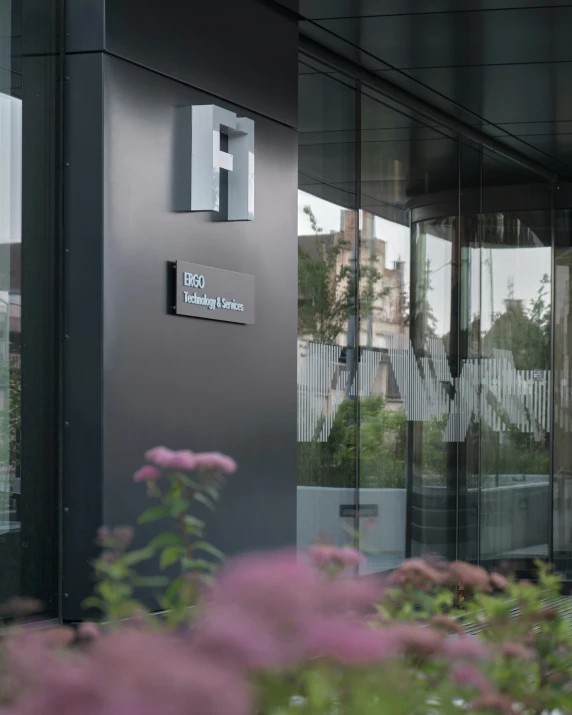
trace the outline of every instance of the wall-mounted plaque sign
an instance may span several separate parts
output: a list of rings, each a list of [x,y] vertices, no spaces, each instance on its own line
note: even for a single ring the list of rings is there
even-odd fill
[[[254,324],[254,276],[181,261],[177,261],[175,266],[176,270],[176,291],[175,312],[179,315],[246,324]]]
[[[356,516],[359,518],[373,518],[378,517],[378,504],[349,504],[347,505],[340,505],[339,513],[340,517],[347,518],[355,518]]]

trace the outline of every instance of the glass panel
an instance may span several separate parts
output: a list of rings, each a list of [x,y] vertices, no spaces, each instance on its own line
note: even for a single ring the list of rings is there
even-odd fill
[[[552,259],[550,213],[549,209],[529,210],[511,210],[513,206],[534,208],[535,199],[539,207],[548,203],[548,192],[545,187],[543,197],[526,196],[521,185],[513,195],[509,186],[495,186],[496,175],[502,181],[511,174],[500,160],[485,153],[483,172],[482,276],[481,331],[482,340],[481,487],[480,561],[487,566],[503,561],[509,562],[515,570],[530,570],[534,558],[549,558],[549,525],[550,491],[549,485],[551,409],[550,387]],[[533,176],[525,173],[532,187]]]
[[[556,211],[554,295],[554,482],[554,516],[553,527],[554,561],[558,570],[565,574],[569,581],[572,577],[572,451],[570,447],[572,430],[572,210],[567,210]]]
[[[442,130],[367,90],[362,99],[362,146],[360,264],[360,409],[359,466],[360,508],[363,518],[369,517],[360,542],[368,557],[368,570],[377,571],[394,568],[406,555],[436,552],[448,555],[448,545],[455,546],[456,510],[456,461],[450,458],[456,446],[446,439],[449,419],[450,392],[443,383],[455,377],[456,351],[450,352],[451,320],[456,315],[453,260],[457,220],[448,216],[458,208],[458,156],[456,140]]]
[[[0,80],[0,416],[0,547],[5,544],[0,561],[2,572],[0,599],[20,593],[20,550],[19,537],[21,518],[19,505],[21,489],[20,438],[20,423],[21,405],[20,401],[21,335],[21,239],[22,107],[20,75],[12,60],[19,64],[19,37],[14,36],[19,20],[19,8],[9,0],[0,0],[0,25],[2,29],[0,40],[1,69]]]
[[[456,398],[458,402],[459,436],[458,447],[458,559],[476,562],[479,558],[480,457],[481,339],[481,189],[482,149],[464,139],[461,144],[460,251],[460,288],[458,328],[459,334],[458,344],[460,365],[459,379],[456,386]]]
[[[412,476],[412,494],[411,555],[438,555],[453,560],[456,554],[457,503],[457,454],[456,447],[458,427],[454,400],[455,380],[458,376],[456,336],[452,331],[457,316],[456,273],[454,266],[457,238],[457,219],[453,216],[417,222],[413,227],[412,244],[411,302],[409,321],[414,360],[411,364],[410,453]]]
[[[361,546],[367,557],[366,571],[378,572],[395,568],[405,557],[407,418],[404,401],[400,390],[393,353],[397,346],[408,340],[407,311],[409,293],[410,243],[409,217],[405,209],[400,214],[401,221],[387,219],[365,209],[361,215],[360,252],[360,339],[359,362],[359,493],[361,526],[368,524],[362,535]]]
[[[391,570],[407,555],[435,555],[497,565],[502,561],[526,572],[535,557],[549,558],[551,415],[551,312],[552,266],[549,185],[532,173],[412,113],[367,88],[361,96],[359,231],[356,227],[355,94],[346,77],[301,60],[301,85],[298,374],[299,438],[298,542],[303,547],[322,534],[336,543],[347,543],[350,526],[358,530],[360,547],[369,559],[362,572]],[[560,442],[565,445],[568,426],[568,317],[570,218],[562,211],[556,279],[555,394]],[[554,537],[561,559],[572,573],[572,492],[568,495],[568,479],[572,471],[565,448],[555,447],[555,465],[560,471],[554,494]]]
[[[298,315],[298,511],[297,540],[300,548],[322,539],[341,546],[350,542],[357,521],[356,498],[356,378],[358,371],[356,356],[356,271],[355,116],[355,89],[313,65],[302,62],[300,80],[299,160]]]
[[[56,31],[57,1],[49,0],[40,5],[23,0],[0,0],[0,259],[0,574],[0,602],[19,594],[42,600],[46,613],[55,614],[57,606],[57,515],[55,493],[57,477],[57,358],[56,346],[54,258],[57,241],[57,182],[58,90],[57,69],[59,64]]]

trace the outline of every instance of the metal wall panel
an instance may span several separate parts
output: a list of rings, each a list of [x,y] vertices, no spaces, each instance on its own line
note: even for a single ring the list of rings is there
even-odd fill
[[[268,97],[267,115],[276,115],[263,78],[244,72],[233,90],[234,105],[127,61],[101,52],[67,56],[65,224],[66,265],[65,298],[65,395],[64,506],[64,619],[82,618],[81,601],[91,589],[88,559],[93,553],[93,537],[97,526],[133,523],[147,502],[144,489],[131,480],[147,449],[156,444],[227,452],[237,460],[240,470],[230,479],[217,513],[212,518],[208,536],[227,553],[296,543],[296,497],[297,135],[293,128],[242,108],[260,91],[260,109]],[[256,185],[254,221],[222,223],[210,214],[175,212],[179,155],[177,107],[214,103],[255,120]],[[239,325],[172,315],[169,287],[170,261],[181,260],[256,275],[255,325]],[[296,36],[280,71],[289,71],[296,87]],[[171,35],[165,27],[157,44],[169,45]],[[285,93],[292,117],[296,115],[296,99]],[[137,539],[144,540],[158,526],[143,527]],[[212,71],[212,86],[225,74],[220,67]],[[194,66],[187,56],[178,67]]]
[[[256,115],[248,115],[256,121],[256,204],[254,221],[229,223],[214,220],[210,214],[174,213],[172,172],[177,148],[175,122],[176,106],[211,103],[213,98],[117,59],[105,57],[106,153],[105,159],[104,334],[103,373],[104,388],[104,515],[107,523],[132,523],[146,503],[145,489],[131,481],[146,449],[156,444],[196,450],[222,450],[237,459],[240,471],[230,478],[209,535],[226,553],[295,543],[296,515],[296,317],[297,313],[296,174],[297,135],[294,131]],[[184,260],[256,276],[255,325],[243,325],[171,315],[167,303],[169,261]],[[159,526],[151,525],[144,530],[148,536]]]
[[[196,2],[181,2],[177,0],[146,0],[136,3],[131,0],[71,0],[67,4],[67,52],[106,51],[140,65],[181,81],[292,126],[297,125],[297,77],[292,68],[297,62],[298,27],[293,14],[276,4],[254,0],[203,0]]]
[[[63,410],[64,429],[63,446],[63,618],[68,619],[81,617],[81,601],[88,595],[91,588],[89,559],[95,554],[93,543],[96,529],[102,524],[101,478],[102,466],[102,330],[104,305],[102,285],[103,223],[103,58],[101,54],[83,54],[67,57],[66,69],[68,77],[65,106],[65,126],[64,153],[66,165],[64,172],[64,299]]]

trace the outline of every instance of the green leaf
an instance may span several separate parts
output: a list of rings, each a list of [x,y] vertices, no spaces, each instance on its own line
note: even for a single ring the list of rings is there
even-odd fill
[[[184,521],[187,533],[197,535],[201,535],[205,525],[205,522],[195,517],[188,515],[184,516]]]
[[[152,557],[154,552],[152,548],[147,547],[141,549],[126,553],[122,559],[127,565],[133,565],[141,562],[147,560]]]
[[[168,588],[165,594],[165,598],[170,604],[172,601],[178,593],[181,588],[188,585],[188,581],[183,577],[179,577],[173,581]]]
[[[156,548],[173,545],[177,545],[182,544],[182,535],[170,532],[169,532],[167,533],[163,533],[153,538],[149,544],[149,548]]]
[[[165,548],[161,555],[160,562],[160,568],[162,569],[167,567],[178,561],[185,551],[182,546],[170,546]]]
[[[121,580],[127,575],[128,569],[127,564],[122,561],[117,560],[109,563],[102,562],[98,564],[98,568],[99,572],[104,574],[114,580]]]
[[[173,517],[177,517],[184,513],[189,507],[189,503],[185,499],[177,497],[172,502],[170,508],[170,513]]]
[[[206,485],[203,489],[203,490],[213,501],[217,501],[220,497],[220,493],[217,487],[210,485]]]
[[[90,596],[82,601],[82,607],[86,609],[95,608],[100,609],[102,605],[102,600],[94,596]]]
[[[306,685],[309,703],[315,708],[321,710],[331,701],[333,693],[332,685],[325,675],[316,670],[309,670],[306,675]]]
[[[200,492],[198,492],[194,497],[195,500],[203,504],[212,511],[214,511],[214,505],[212,501],[204,494]]]
[[[169,511],[166,507],[162,506],[156,506],[158,507],[153,507],[146,510],[140,515],[138,519],[138,523],[143,523],[155,521],[164,517],[169,516]]]
[[[96,585],[96,589],[106,601],[116,602],[126,598],[131,595],[133,589],[128,584],[104,581]]]
[[[142,587],[147,587],[151,588],[164,586],[169,583],[169,579],[165,577],[158,576],[156,577],[138,577],[133,580],[134,585]]]
[[[184,569],[191,571],[190,570],[211,572],[216,570],[217,566],[211,562],[201,559],[194,559],[184,558],[182,564]]]
[[[195,481],[191,479],[188,475],[182,474],[178,475],[177,476],[177,480],[179,481],[186,486],[192,489],[198,489],[200,485]]]
[[[222,560],[225,558],[223,552],[216,547],[207,542],[201,541],[197,541],[192,544],[193,551],[202,551],[210,554],[216,558]]]

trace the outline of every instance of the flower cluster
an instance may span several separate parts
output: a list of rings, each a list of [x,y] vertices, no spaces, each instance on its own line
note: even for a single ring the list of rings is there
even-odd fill
[[[221,472],[225,474],[235,473],[237,467],[236,462],[229,457],[216,452],[204,453],[194,453],[188,450],[174,451],[160,445],[148,451],[145,456],[147,464],[137,471],[134,476],[134,481],[145,481],[159,478],[164,471],[180,471],[185,472],[202,471]]]
[[[341,697],[345,698],[347,715],[440,712],[435,703],[443,702],[443,712],[451,712],[460,701],[464,712],[539,713],[571,696],[568,668],[572,654],[571,636],[555,626],[558,616],[546,617],[546,608],[531,605],[522,621],[486,628],[482,637],[469,636],[452,614],[438,613],[441,600],[436,591],[432,617],[413,598],[427,599],[429,576],[439,590],[459,573],[489,599],[491,584],[477,568],[457,563],[432,565],[417,560],[404,563],[391,580],[351,578],[343,569],[363,562],[358,551],[318,546],[305,555],[290,550],[239,556],[223,566],[213,587],[204,594],[198,619],[175,633],[141,623],[106,632],[92,623],[80,626],[71,652],[72,630],[64,627],[47,636],[25,633],[4,643],[2,687],[6,715],[155,715],[161,711],[173,715],[241,715],[293,713],[303,705],[322,715],[336,711]],[[534,681],[542,640],[550,632],[557,651],[548,655],[553,669],[545,671],[546,692],[539,690]],[[383,598],[400,583],[400,601],[409,618],[384,616]],[[517,597],[535,588],[508,582],[503,587]],[[525,646],[521,637],[533,619],[535,624],[532,645]],[[497,613],[512,603],[502,594],[494,607]],[[323,569],[332,563],[345,567],[334,574]],[[510,629],[513,640],[498,639]],[[63,648],[69,651],[65,659],[55,653]],[[555,658],[561,659],[562,669],[554,670]],[[104,530],[103,538],[114,538],[113,531]],[[543,588],[551,583],[545,573]],[[390,703],[403,703],[394,711]]]
[[[345,547],[341,548],[335,546],[325,545],[316,545],[308,549],[308,554],[317,567],[324,569],[331,567],[345,569],[359,566],[364,564],[366,560],[364,556],[357,550]]]
[[[34,632],[24,627],[0,640],[0,715],[296,715],[372,715],[494,712],[509,715],[572,712],[572,636],[559,611],[547,603],[559,594],[560,579],[539,563],[538,584],[520,583],[472,564],[424,559],[408,559],[386,578],[356,576],[365,559],[357,550],[320,544],[304,552],[289,550],[238,556],[216,569],[212,562],[221,554],[202,538],[204,523],[190,511],[196,502],[208,506],[217,496],[222,476],[237,469],[233,460],[220,454],[200,454],[157,447],[146,454],[146,464],[134,477],[145,482],[158,504],[145,512],[140,521],[169,520],[175,529],[156,535],[146,548],[129,551],[134,535],[130,527],[101,528],[97,538],[105,551],[96,564],[97,582],[93,604],[105,614],[106,625],[86,624]],[[133,590],[156,580],[138,578],[135,565],[158,554],[161,569],[178,564],[179,570],[157,602],[164,612],[151,618],[133,599]],[[15,621],[37,604],[12,602],[3,613]],[[470,595],[462,604],[456,596],[459,583]],[[469,635],[468,623],[480,626],[478,635]]]
[[[430,590],[436,586],[459,583],[464,586],[488,593],[494,590],[504,590],[509,584],[508,579],[497,573],[489,574],[484,568],[464,562],[456,561],[451,563],[441,562],[432,563],[420,558],[413,558],[402,563],[392,575],[392,582],[399,585],[410,584],[421,589]]]

